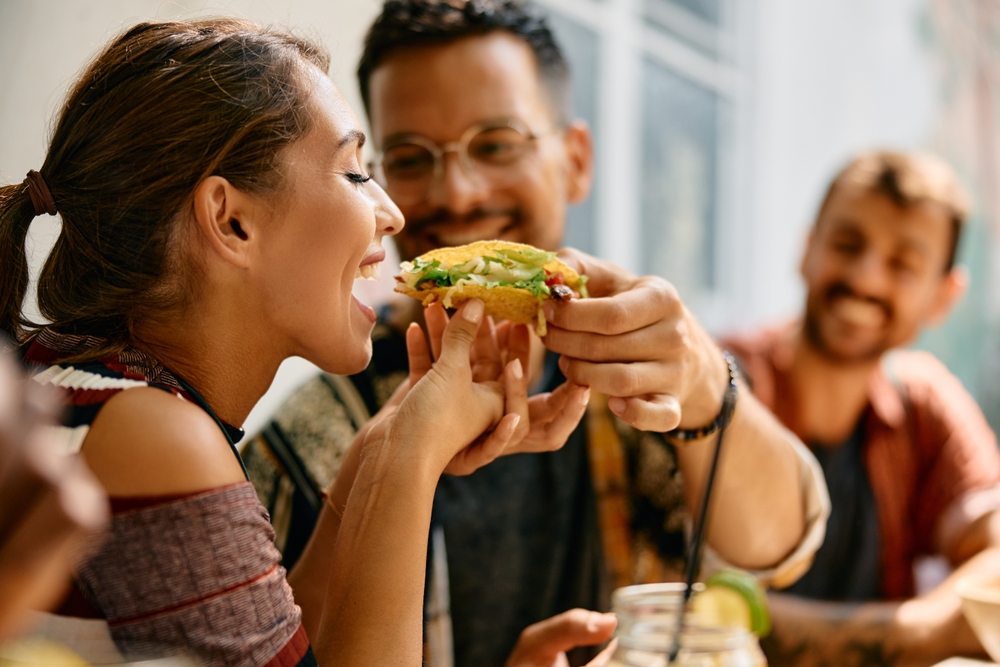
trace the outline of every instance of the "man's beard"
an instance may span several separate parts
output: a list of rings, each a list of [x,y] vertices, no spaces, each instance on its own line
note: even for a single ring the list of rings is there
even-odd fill
[[[481,206],[463,215],[455,215],[444,208],[440,208],[427,214],[407,221],[407,225],[396,245],[400,250],[401,260],[411,261],[415,258],[403,256],[419,254],[410,249],[415,245],[427,245],[428,239],[424,230],[431,228],[431,235],[436,236],[435,229],[450,228],[458,228],[465,224],[472,224],[484,219],[506,217],[510,220],[501,231],[515,227],[520,226],[523,216],[522,211],[516,207],[495,207]],[[444,246],[435,239],[431,244],[435,248]],[[427,248],[420,252],[431,249]]]
[[[887,323],[892,321],[893,313],[890,305],[877,299],[859,296],[845,283],[839,282],[831,285],[824,293],[820,304],[816,304],[814,299],[808,297],[803,325],[804,332],[807,342],[824,357],[839,364],[854,364],[870,362],[878,359],[894,346],[883,338],[870,346],[867,350],[851,354],[843,354],[837,351],[824,339],[817,311],[823,307],[829,308],[831,303],[837,298],[844,297],[860,298],[877,305],[885,311]]]

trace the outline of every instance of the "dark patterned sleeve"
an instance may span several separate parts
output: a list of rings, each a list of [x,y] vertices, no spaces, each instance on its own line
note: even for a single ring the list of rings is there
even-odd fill
[[[114,513],[109,536],[95,556],[86,562],[76,576],[83,592],[107,620],[112,638],[123,655],[132,660],[185,654],[201,665],[246,667],[312,665],[316,664],[301,624],[301,611],[295,604],[273,541],[274,532],[251,484],[240,484]]]

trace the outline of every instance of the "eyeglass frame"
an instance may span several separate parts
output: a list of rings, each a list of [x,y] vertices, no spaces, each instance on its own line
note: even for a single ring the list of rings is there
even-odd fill
[[[455,153],[459,160],[459,166],[468,178],[482,178],[476,172],[468,152],[468,148],[473,138],[486,130],[505,128],[511,128],[523,135],[528,143],[534,144],[537,140],[563,132],[567,128],[557,124],[542,132],[533,132],[527,124],[515,118],[495,118],[475,123],[466,129],[458,140],[440,144],[422,135],[415,133],[405,133],[398,136],[389,147],[379,150],[369,163],[369,170],[384,189],[392,196],[383,164],[386,151],[401,145],[413,144],[428,150],[434,159],[434,168],[426,192],[420,201],[424,201],[429,197],[432,187],[443,179],[445,171],[445,156],[449,153]],[[510,164],[518,164],[524,156]],[[520,178],[511,182],[516,183]]]

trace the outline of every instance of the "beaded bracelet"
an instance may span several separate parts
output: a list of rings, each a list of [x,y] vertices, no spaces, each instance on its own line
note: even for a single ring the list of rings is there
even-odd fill
[[[699,439],[715,433],[728,424],[735,410],[738,393],[738,388],[737,384],[740,374],[736,360],[730,352],[724,350],[722,354],[727,364],[729,373],[729,383],[723,398],[722,406],[718,415],[711,423],[703,427],[695,429],[685,429],[677,428],[665,433],[665,437],[682,441],[689,441]]]

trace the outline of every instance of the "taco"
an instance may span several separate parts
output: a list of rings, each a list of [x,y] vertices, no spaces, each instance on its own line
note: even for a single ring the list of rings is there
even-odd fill
[[[447,308],[456,307],[468,299],[478,298],[484,301],[486,314],[498,319],[525,324],[534,324],[538,335],[545,336],[546,322],[541,306],[547,299],[587,298],[586,279],[557,258],[554,252],[546,252],[529,245],[502,241],[479,241],[465,246],[439,248],[424,254],[410,262],[401,262],[401,275],[396,277],[396,291],[420,300],[426,305],[439,301]]]

